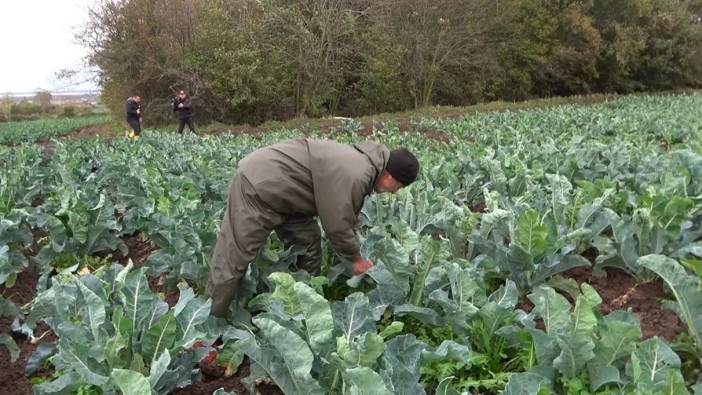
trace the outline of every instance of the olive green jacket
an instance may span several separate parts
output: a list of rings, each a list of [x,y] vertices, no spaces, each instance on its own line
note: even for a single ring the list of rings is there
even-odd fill
[[[337,254],[347,259],[352,260],[360,256],[360,248],[355,232],[360,211],[366,197],[372,193],[376,180],[385,167],[389,156],[389,151],[384,145],[372,142],[365,142],[349,145],[328,141],[302,139],[286,141],[258,150],[241,160],[239,164],[239,174],[243,175],[252,185],[261,201],[274,211],[285,216],[318,216],[325,232]]]

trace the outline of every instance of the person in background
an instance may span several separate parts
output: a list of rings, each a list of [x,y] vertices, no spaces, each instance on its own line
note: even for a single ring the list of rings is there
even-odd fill
[[[137,141],[140,137],[142,120],[143,120],[141,110],[141,100],[140,96],[136,95],[137,96],[132,96],[127,99],[126,110],[127,122],[132,130],[129,133],[129,137]]]
[[[183,133],[184,127],[187,124],[190,132],[195,133],[193,118],[192,103],[191,99],[184,90],[180,90],[178,94],[173,101],[173,111],[177,113],[178,121],[178,133],[181,134]]]

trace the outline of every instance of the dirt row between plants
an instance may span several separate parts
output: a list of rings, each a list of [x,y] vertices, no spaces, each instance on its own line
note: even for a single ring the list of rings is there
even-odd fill
[[[30,378],[25,371],[28,360],[40,344],[54,342],[58,339],[43,322],[38,323],[34,333],[38,337],[45,334],[36,344],[22,336],[12,334],[11,327],[14,318],[2,317],[0,321],[0,333],[12,335],[20,350],[20,356],[15,362],[11,362],[9,351],[0,345],[0,395],[26,395],[32,393],[32,384],[30,380],[34,377],[50,378],[55,371],[42,368]],[[216,389],[223,388],[227,391],[242,395],[250,394],[241,380],[249,375],[249,361],[245,360],[237,373],[229,377],[225,377],[223,368],[203,369],[202,380],[172,392],[177,394],[211,395]],[[126,265],[131,258],[136,268],[143,266],[150,254],[159,248],[140,233],[121,238],[130,251],[125,255],[119,251],[103,252],[95,255]],[[0,294],[20,307],[30,303],[36,296],[36,289],[40,274],[36,266],[32,265],[19,274],[13,287],[0,286]],[[164,276],[149,279],[149,284],[154,292],[163,293],[165,300],[171,307],[175,305],[179,297],[178,289],[166,289]],[[262,382],[256,389],[263,395],[278,395],[283,393],[274,385]],[[35,254],[38,249],[33,247],[26,250],[30,256]],[[34,240],[39,240],[43,233],[36,230]]]
[[[208,130],[201,134],[209,135],[232,134],[237,136],[244,134],[255,136],[260,136],[266,133],[281,129],[281,126],[255,126],[246,125],[242,126],[225,126]],[[79,129],[63,135],[58,139],[74,140],[89,137],[103,137],[109,140],[119,138],[109,124],[97,125]],[[342,119],[311,119],[309,124],[302,125],[299,130],[313,129],[325,133],[329,133],[341,126]],[[371,136],[374,130],[378,130],[383,127],[381,121],[359,121],[360,126],[359,130],[354,133],[363,136]],[[449,143],[452,137],[449,133],[439,130],[420,131],[429,139]],[[414,129],[412,123],[416,118],[401,118],[396,121],[400,132],[408,132]],[[37,143],[43,146],[48,155],[53,154],[50,145],[51,139],[38,140]],[[467,114],[456,112],[441,118],[444,119],[457,119]]]
[[[4,395],[26,395],[32,393],[32,385],[29,378],[26,374],[25,369],[28,360],[40,344],[56,341],[57,338],[44,323],[39,323],[33,334],[38,337],[46,332],[45,336],[34,345],[26,337],[13,335],[10,328],[14,318],[2,317],[0,321],[0,333],[12,335],[20,351],[20,356],[15,362],[11,362],[10,355],[6,347],[0,347],[0,393]],[[36,290],[39,274],[36,268],[28,268],[19,274],[13,288],[6,288],[0,285],[0,293],[5,297],[20,307],[32,301],[36,295]],[[45,377],[50,377],[53,372],[49,370],[40,369],[36,376]]]
[[[622,270],[614,268],[606,268],[606,277],[598,277],[593,275],[591,267],[581,267],[572,269],[563,275],[572,278],[579,284],[586,282],[598,292],[603,301],[599,308],[604,315],[616,310],[630,310],[637,316],[640,321],[643,339],[658,336],[663,338],[670,342],[674,340],[677,336],[687,331],[687,327],[674,312],[662,309],[661,300],[667,298],[666,288],[662,278],[646,283],[638,283],[634,277]]]
[[[664,282],[659,279],[645,284],[637,283],[636,279],[625,272],[617,269],[606,269],[607,277],[594,277],[591,268],[575,268],[563,274],[567,277],[575,279],[577,283],[587,282],[595,288],[602,298],[601,312],[606,315],[612,311],[620,309],[624,310],[631,309],[641,322],[643,338],[659,336],[670,342],[687,329],[675,313],[662,308],[660,300],[667,297]],[[36,345],[23,338],[15,338],[21,351],[20,358],[14,363],[10,362],[9,353],[4,347],[0,347],[0,393],[10,395],[31,393],[30,378],[25,375],[25,367],[28,359],[41,343],[57,341],[56,336],[48,330],[45,324],[40,323],[35,332],[36,336],[49,331]],[[219,387],[237,394],[250,394],[241,380],[249,375],[249,362],[247,358],[234,376],[224,377],[223,369],[215,366],[202,366],[202,380],[184,388],[176,390],[172,394],[210,394]],[[122,238],[129,250],[126,255],[118,251],[100,253],[95,255],[126,265],[130,258],[136,267],[142,267],[152,252],[159,249],[143,234],[138,232]],[[15,285],[11,288],[0,287],[1,294],[19,306],[29,303],[36,295],[36,286],[39,274],[33,266],[19,274]],[[165,285],[165,275],[150,279],[149,284],[153,291],[162,294],[169,306],[174,306],[179,297],[178,289],[167,289]],[[264,395],[277,395],[282,393],[274,384],[261,383],[256,390]],[[11,319],[3,316],[0,320],[0,332],[10,334]],[[40,370],[36,376],[51,377],[52,371]],[[35,239],[41,238],[41,232],[35,232]],[[36,253],[35,249],[29,248],[29,254]],[[476,207],[477,211],[481,211],[482,207]]]
[[[249,395],[250,393],[242,381],[250,375],[250,361],[246,358],[236,373],[228,377],[224,375],[225,369],[213,363],[203,363],[201,367],[202,379],[190,385],[172,392],[172,394],[185,395],[211,395],[215,390],[222,388],[226,391],[241,395]],[[142,233],[138,233],[121,238],[128,248],[127,256],[119,251],[115,251],[101,255],[124,265],[131,259],[136,268],[143,266],[150,254],[159,249]],[[153,292],[162,294],[169,307],[174,307],[179,298],[179,290],[175,288],[167,288],[165,282],[166,274],[156,277],[149,278],[149,285]],[[276,385],[268,383],[259,383],[256,389],[260,395],[283,395]]]
[[[269,127],[251,126],[247,125],[243,126],[225,127],[209,130],[205,133],[214,135],[221,134],[231,134],[238,135],[245,134],[258,136],[281,128],[279,127]],[[323,133],[329,133],[341,126],[341,120],[337,119],[328,120],[324,119],[321,120],[313,120],[309,125],[310,128]],[[369,121],[360,121],[360,127],[357,132],[351,133],[363,136],[368,136],[372,135],[374,130],[378,130],[383,127],[382,122],[373,120]],[[428,130],[420,132],[429,139],[446,143],[450,142],[452,137],[449,133],[439,130]],[[398,119],[396,121],[400,132],[406,133],[413,130],[412,122],[414,118]],[[441,119],[454,119],[466,115],[460,113],[455,113]],[[307,125],[298,128],[302,130],[306,129]]]

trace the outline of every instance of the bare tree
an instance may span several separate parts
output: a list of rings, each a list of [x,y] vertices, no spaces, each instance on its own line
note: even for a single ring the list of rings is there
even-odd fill
[[[51,105],[52,100],[52,96],[50,92],[46,90],[39,90],[35,95],[33,99],[36,105],[37,104],[41,106],[43,112],[47,112],[46,111]]]
[[[169,117],[170,87],[176,86],[188,89],[194,97],[201,91],[202,84],[198,75],[183,65],[195,33],[197,21],[195,9],[195,0],[101,0],[89,8],[89,19],[77,38],[80,43],[88,49],[87,63],[98,70],[97,77],[99,85],[103,88],[103,99],[115,111],[121,111],[124,98],[137,93],[143,97],[147,116],[151,120],[161,121]]]
[[[431,105],[437,81],[449,68],[466,74],[484,67],[491,67],[497,60],[496,51],[507,39],[501,26],[512,18],[514,0],[379,0],[373,12],[372,17],[376,25],[387,30],[388,34],[396,39],[403,52],[402,69],[407,81],[409,93],[414,100],[415,107],[419,107]]]
[[[357,10],[363,10],[364,6],[361,2],[350,2],[346,0],[304,0],[293,2],[273,0],[277,7],[268,13],[265,30],[264,45],[271,45],[284,52],[289,61],[289,66],[295,77],[294,84],[296,111],[298,115],[313,115],[320,112],[322,107],[327,106],[327,110],[331,108],[336,95],[341,91],[344,76],[355,49],[354,44],[355,24],[360,15]],[[350,8],[353,4],[358,8]]]

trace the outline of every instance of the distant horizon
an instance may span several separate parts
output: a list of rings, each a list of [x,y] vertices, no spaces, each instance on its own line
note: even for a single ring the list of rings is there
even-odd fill
[[[0,92],[0,95],[13,95],[34,94],[47,91],[53,94],[61,94],[84,93],[88,93],[101,92],[101,89],[97,88],[93,89],[50,89],[39,88],[32,90],[17,91],[9,90],[11,91]]]

